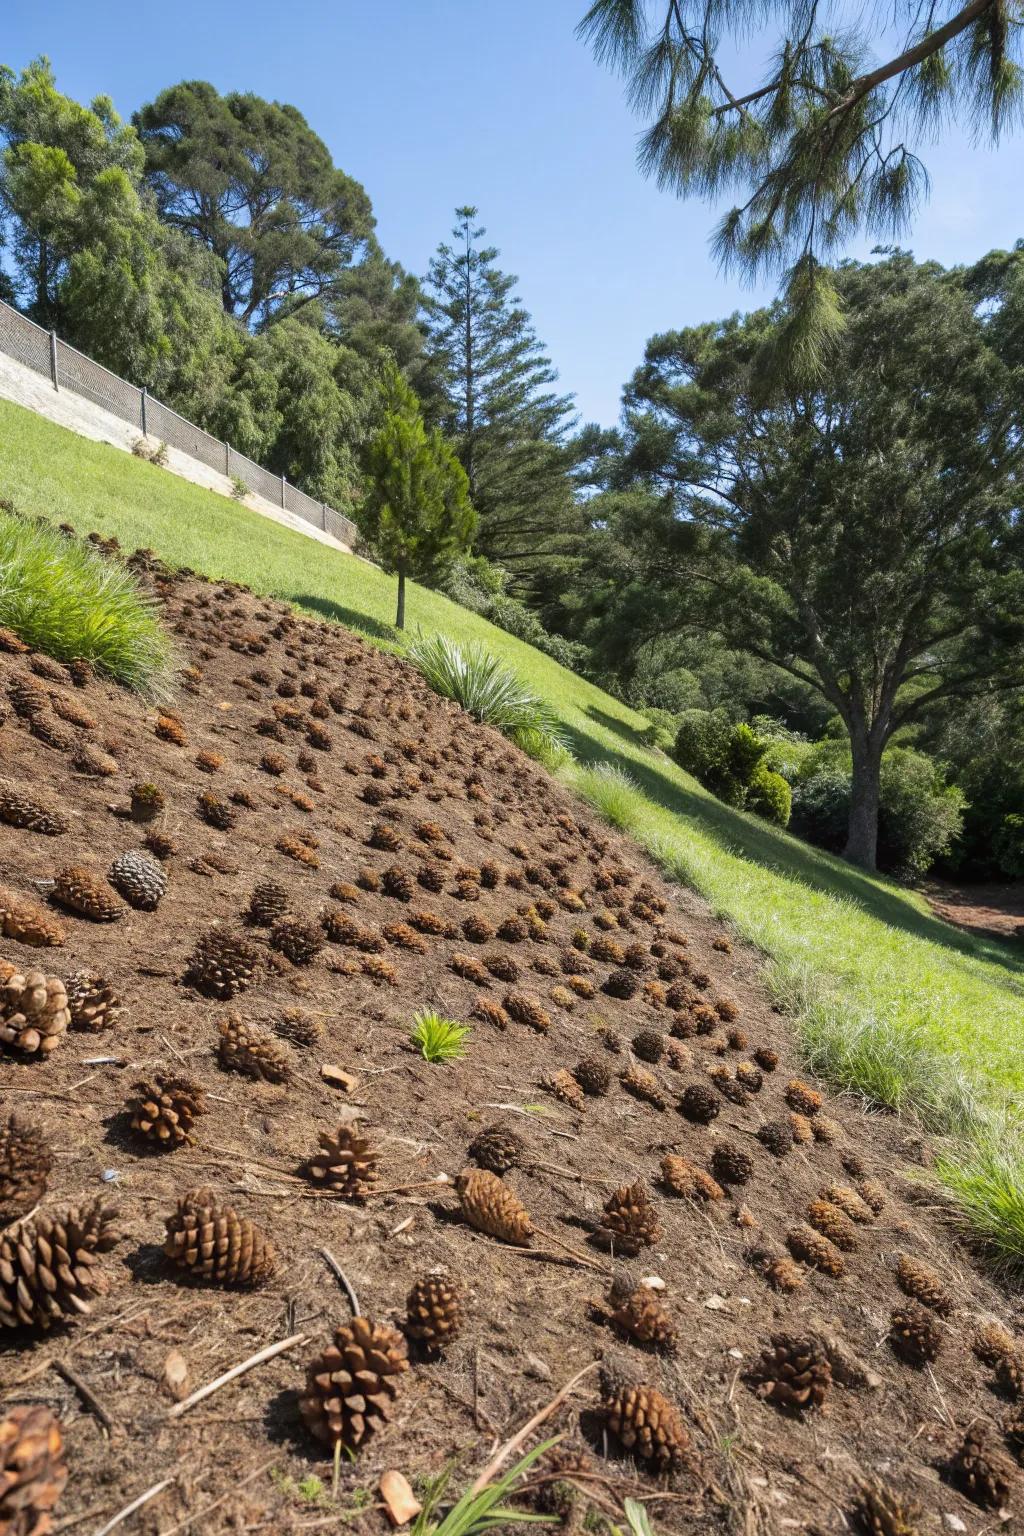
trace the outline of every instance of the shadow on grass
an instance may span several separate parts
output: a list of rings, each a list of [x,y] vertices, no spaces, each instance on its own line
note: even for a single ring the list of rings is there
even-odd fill
[[[930,912],[919,909],[882,880],[737,811],[710,797],[692,792],[670,779],[652,753],[646,760],[629,759],[623,766],[645,795],[667,811],[697,824],[724,847],[745,859],[791,881],[853,904],[878,921],[966,957],[998,965],[1010,973],[1018,989],[1024,977],[1024,959],[999,939],[962,934]],[[616,753],[578,725],[567,726],[572,750],[585,766],[616,761]],[[607,729],[614,717],[593,709],[588,713]]]
[[[394,626],[383,624],[377,619],[362,611],[343,605],[332,600],[314,594],[281,591],[277,595],[282,599],[314,612],[332,622],[338,623],[393,645],[397,644],[398,632]]]

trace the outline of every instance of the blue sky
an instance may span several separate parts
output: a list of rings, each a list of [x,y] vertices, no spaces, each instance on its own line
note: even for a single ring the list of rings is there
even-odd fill
[[[331,149],[337,163],[364,183],[374,203],[381,242],[389,255],[421,274],[461,202],[476,203],[504,268],[519,275],[521,295],[584,419],[615,422],[622,385],[639,361],[648,335],[752,306],[769,293],[722,278],[707,250],[715,213],[700,201],[679,202],[640,177],[633,160],[638,127],[623,99],[621,82],[595,63],[573,33],[587,0],[290,0],[21,0],[5,0],[0,61],[19,68],[41,52],[52,57],[61,89],[84,100],[105,91],[124,115],[179,78],[206,78],[222,90],[249,90],[297,105]],[[967,260],[1024,235],[1019,192],[1024,155],[1021,138],[996,152],[953,134],[924,155],[932,178],[931,196],[905,245],[945,263]]]

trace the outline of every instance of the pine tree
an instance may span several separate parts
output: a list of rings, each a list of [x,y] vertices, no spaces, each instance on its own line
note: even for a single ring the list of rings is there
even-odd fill
[[[426,428],[417,398],[393,362],[385,367],[382,383],[383,422],[364,452],[365,496],[358,518],[362,533],[373,545],[384,570],[398,575],[396,628],[404,629],[406,577],[429,579],[437,576],[452,559],[469,547],[477,522],[469,497],[466,473],[438,428]]]
[[[573,496],[564,441],[572,413],[572,397],[556,393],[557,374],[516,291],[517,279],[496,267],[497,249],[481,243],[486,230],[476,223],[476,207],[457,208],[451,244],[441,243],[427,275],[428,353],[440,398],[440,416],[445,432],[455,442],[468,478],[470,494],[481,518],[479,548],[488,557],[511,567],[519,581],[539,552],[557,542],[574,523]]]

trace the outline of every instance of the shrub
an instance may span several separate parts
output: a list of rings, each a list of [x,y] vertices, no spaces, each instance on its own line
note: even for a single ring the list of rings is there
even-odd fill
[[[640,711],[649,724],[641,733],[641,738],[647,746],[671,754],[674,750],[679,727],[679,717],[667,710],[654,707],[645,707]]]
[[[762,762],[757,767],[748,786],[746,808],[755,814],[783,828],[789,825],[792,803],[792,792],[786,779],[780,774],[770,769]]]
[[[244,502],[248,492],[248,487],[245,482],[237,474],[230,477],[231,484],[230,497],[239,503]]]
[[[675,759],[684,770],[690,773],[702,783],[707,784],[711,776],[722,771],[727,761],[729,736],[731,731],[730,723],[724,712],[719,710],[687,709],[680,715],[674,750]]]
[[[479,646],[472,646],[464,650],[447,637],[437,634],[431,637],[419,639],[409,647],[408,656],[436,692],[457,702],[478,720],[495,726],[523,746],[524,750],[536,749],[569,751],[564,728],[547,702],[529,691],[512,671]]]
[[[0,509],[0,622],[31,646],[64,662],[81,657],[119,682],[153,697],[167,695],[173,656],[171,642],[161,624],[155,603],[140,590],[132,574],[123,564],[86,543],[64,536],[55,527]]]
[[[471,1026],[459,1023],[443,1016],[432,1010],[427,1010],[416,1015],[411,1036],[412,1043],[417,1046],[426,1061],[435,1064],[463,1058],[466,1054],[465,1042],[471,1031]]]

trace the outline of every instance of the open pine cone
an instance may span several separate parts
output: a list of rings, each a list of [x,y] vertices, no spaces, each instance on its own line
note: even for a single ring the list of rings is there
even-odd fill
[[[113,1027],[123,1011],[118,997],[112,985],[102,976],[94,972],[80,972],[69,977],[66,986],[71,1029],[97,1033]]]
[[[108,881],[132,907],[144,911],[154,911],[166,893],[168,882],[166,873],[159,865],[136,850],[129,850],[119,855],[112,863],[108,871]]]
[[[192,1129],[195,1119],[205,1111],[205,1096],[200,1084],[182,1077],[156,1074],[153,1078],[136,1083],[127,1106],[132,1130],[154,1145],[167,1149],[193,1142]]]
[[[23,1215],[40,1201],[45,1192],[52,1163],[50,1148],[40,1132],[12,1114],[5,1125],[0,1122],[0,1225]]]
[[[521,1162],[525,1154],[525,1144],[515,1131],[495,1124],[480,1131],[469,1146],[469,1155],[483,1168],[498,1174],[503,1174]]]
[[[482,1232],[518,1246],[528,1246],[532,1231],[532,1224],[528,1213],[511,1189],[495,1174],[486,1170],[467,1168],[455,1180],[464,1216],[471,1226]]]
[[[113,1223],[116,1212],[98,1197],[90,1204],[53,1214],[38,1214],[33,1220],[8,1230],[0,1239],[0,1327],[37,1326],[45,1329],[67,1316],[88,1314],[91,1299],[106,1292],[108,1282],[98,1262],[98,1255],[110,1250],[119,1239]]]
[[[63,1491],[68,1475],[63,1453],[63,1441],[59,1423],[45,1406],[34,1405],[14,1406],[0,1422],[0,1531],[5,1536],[48,1536],[53,1528],[52,1513]]]
[[[943,1340],[940,1328],[932,1312],[913,1300],[909,1300],[893,1310],[890,1326],[890,1341],[895,1352],[910,1365],[921,1366],[935,1359],[941,1350]]]
[[[650,1463],[660,1471],[686,1466],[691,1461],[691,1440],[678,1409],[658,1388],[632,1381],[613,1367],[604,1367],[600,1375],[602,1408],[608,1427],[625,1448],[639,1459]]]
[[[320,1132],[318,1138],[321,1150],[304,1164],[303,1170],[312,1181],[350,1200],[362,1199],[376,1179],[378,1154],[366,1136],[362,1135],[354,1123],[342,1123],[332,1132]]]
[[[32,947],[62,946],[66,941],[66,932],[54,916],[37,902],[5,888],[0,888],[0,934]]]
[[[304,1423],[317,1440],[333,1447],[338,1441],[351,1453],[391,1417],[401,1375],[409,1369],[405,1337],[393,1327],[356,1315],[350,1324],[337,1328],[333,1342],[308,1364],[305,1388],[299,1395],[299,1410]]]
[[[238,1014],[232,1014],[218,1022],[219,1044],[219,1058],[222,1066],[255,1078],[260,1078],[273,1083],[287,1082],[292,1074],[287,1054],[271,1035],[245,1021]]]
[[[439,1349],[456,1337],[462,1326],[464,1318],[464,1305],[462,1288],[456,1283],[439,1275],[428,1275],[415,1281],[407,1299],[407,1311],[406,1334],[430,1349]]]
[[[856,1513],[867,1536],[918,1536],[918,1523],[921,1513],[921,1507],[909,1499],[904,1499],[892,1489],[880,1483],[872,1483],[861,1488],[856,1504]]]
[[[672,1319],[654,1291],[647,1286],[636,1284],[633,1277],[618,1277],[612,1286],[611,1299],[615,1309],[611,1312],[611,1321],[624,1335],[640,1344],[650,1345],[666,1353],[675,1353],[678,1341],[678,1335]]]
[[[949,1470],[953,1479],[966,1495],[983,1508],[996,1510],[1004,1507],[1008,1501],[1014,1476],[1013,1462],[991,1441],[986,1425],[979,1421],[969,1427],[960,1446],[951,1460]]]
[[[758,1397],[787,1412],[799,1412],[822,1406],[832,1380],[831,1366],[823,1349],[812,1339],[780,1333],[772,1336],[771,1345],[747,1373],[746,1379],[754,1388]]]
[[[69,1018],[68,998],[64,983],[56,978],[47,978],[42,972],[32,971],[23,974],[7,966],[0,970],[0,1046],[29,1055],[47,1055],[56,1048],[67,1029]]]
[[[953,1303],[938,1273],[925,1262],[906,1254],[901,1254],[897,1261],[897,1279],[905,1294],[944,1317],[949,1316],[953,1309]]]
[[[118,920],[125,912],[125,905],[106,881],[85,866],[68,866],[58,871],[55,877],[52,892],[53,900],[69,911],[96,922],[109,922]]]
[[[166,1219],[167,1236],[163,1251],[166,1256],[197,1279],[225,1285],[258,1285],[273,1273],[276,1257],[273,1246],[258,1227],[246,1217],[240,1217],[230,1206],[220,1206],[210,1188],[192,1189],[179,1199],[175,1213]]]
[[[188,978],[206,994],[220,1000],[227,1000],[248,986],[254,978],[259,962],[259,952],[244,934],[212,929],[199,940],[190,963]]]
[[[656,1210],[649,1198],[643,1182],[639,1180],[630,1185],[620,1186],[608,1199],[595,1234],[618,1253],[629,1256],[637,1254],[643,1247],[653,1245],[661,1234],[661,1227]]]

